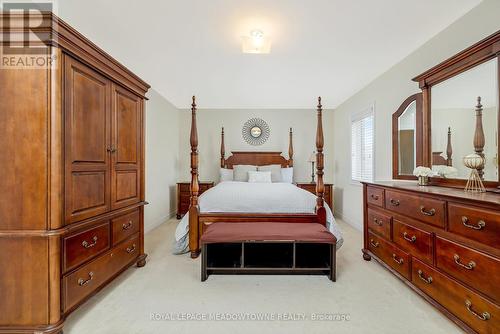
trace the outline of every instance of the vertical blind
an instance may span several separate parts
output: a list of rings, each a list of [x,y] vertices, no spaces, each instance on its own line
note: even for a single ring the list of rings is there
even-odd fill
[[[374,117],[373,108],[369,113],[365,113],[361,116],[352,119],[351,124],[351,178],[355,181],[373,181],[373,162],[374,140]]]

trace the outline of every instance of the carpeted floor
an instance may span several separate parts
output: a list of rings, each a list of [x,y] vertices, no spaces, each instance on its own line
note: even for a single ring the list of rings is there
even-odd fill
[[[200,260],[191,260],[188,255],[176,256],[170,254],[175,227],[178,221],[173,219],[155,229],[146,235],[146,250],[149,255],[147,265],[143,268],[132,267],[111,284],[70,315],[65,324],[65,334],[134,333],[266,333],[356,333],[385,334],[462,333],[456,326],[374,261],[366,262],[361,257],[362,234],[345,223],[339,222],[345,237],[345,243],[338,253],[337,282],[333,283],[322,276],[211,276],[205,283],[200,283]]]

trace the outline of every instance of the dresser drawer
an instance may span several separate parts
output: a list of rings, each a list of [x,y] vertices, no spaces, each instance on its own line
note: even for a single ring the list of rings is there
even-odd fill
[[[500,333],[500,310],[498,306],[485,299],[464,286],[458,283],[418,260],[413,259],[412,264],[412,281],[416,286],[467,324],[473,329],[479,333],[487,333],[489,334]],[[481,316],[484,320],[480,319]]]
[[[440,200],[407,194],[400,192],[386,190],[385,197],[385,204],[386,208],[393,211],[425,222],[442,228],[444,227],[445,211],[445,202]]]
[[[367,203],[381,207],[385,206],[384,205],[384,190],[380,188],[368,186],[367,189]]]
[[[111,223],[112,227],[112,236],[113,236],[112,240],[113,245],[115,245],[126,239],[135,233],[139,232],[140,226],[140,214],[139,209],[135,211],[116,218],[112,219]]]
[[[403,223],[395,219],[393,220],[393,241],[401,248],[415,256],[432,264],[433,256],[432,248],[433,249],[432,237],[431,233]]]
[[[64,310],[68,311],[83,300],[111,278],[133,260],[138,256],[139,237],[138,235],[131,239],[121,244],[96,259],[70,274],[63,277],[64,305]]]
[[[182,184],[178,184],[178,185],[179,192],[184,193],[190,193],[190,183],[180,183]]]
[[[474,250],[439,237],[436,237],[436,251],[437,267],[454,277],[490,297],[497,302],[500,301],[500,260],[478,251]]]
[[[369,208],[367,216],[368,221],[367,222],[368,228],[372,231],[385,238],[389,240],[391,239],[391,223],[392,217],[375,210]]]
[[[63,271],[65,272],[70,270],[87,261],[110,248],[110,233],[109,222],[104,223],[86,230],[69,236],[63,239]]]
[[[403,276],[408,279],[410,279],[410,268],[409,263],[410,259],[409,255],[405,252],[399,249],[391,243],[386,241],[382,238],[381,238],[370,232],[369,233],[369,244],[368,248],[373,253],[380,259],[398,272]]]
[[[448,203],[448,215],[449,231],[496,248],[500,247],[500,211],[493,211],[451,203]]]

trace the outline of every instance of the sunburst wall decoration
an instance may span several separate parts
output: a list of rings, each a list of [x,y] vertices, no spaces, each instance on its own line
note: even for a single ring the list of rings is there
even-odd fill
[[[265,143],[269,137],[270,133],[270,129],[267,123],[263,120],[259,118],[252,118],[245,122],[242,129],[242,135],[244,139],[248,144],[252,145],[257,146],[261,145]]]

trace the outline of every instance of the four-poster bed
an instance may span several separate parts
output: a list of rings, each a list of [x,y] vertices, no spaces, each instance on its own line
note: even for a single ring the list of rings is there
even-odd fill
[[[327,212],[324,201],[324,188],[323,175],[324,163],[323,152],[324,140],[322,122],[322,110],[321,97],[318,98],[317,113],[316,149],[317,166],[316,197],[314,212],[303,211],[306,213],[295,212],[289,213],[276,213],[256,211],[252,212],[201,212],[199,204],[198,151],[197,117],[196,119],[197,107],[194,95],[192,99],[191,112],[192,119],[190,136],[191,152],[191,193],[189,213],[189,249],[192,258],[196,258],[200,253],[200,239],[206,226],[219,222],[275,222],[298,223],[317,223],[327,226]],[[284,168],[293,166],[293,134],[291,128],[289,135],[289,156],[287,160],[280,152],[248,152],[234,151],[227,159],[225,158],[224,129],[222,129],[220,167],[231,169],[236,165],[249,165],[260,166],[277,164]],[[293,186],[291,185],[277,185],[276,187]],[[304,191],[294,186],[299,191]],[[279,199],[283,201],[284,197]]]

